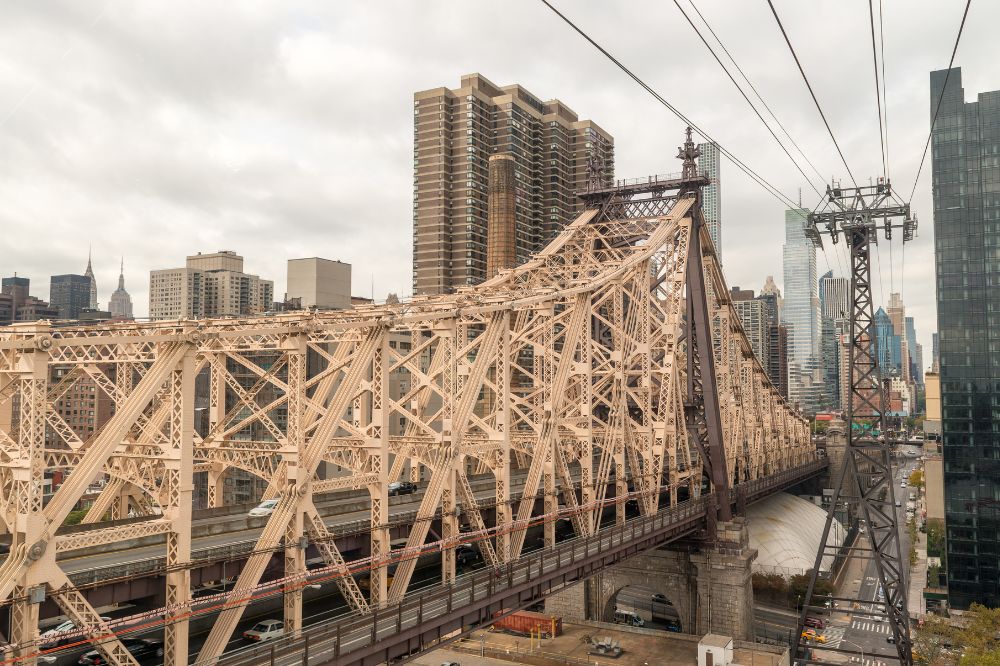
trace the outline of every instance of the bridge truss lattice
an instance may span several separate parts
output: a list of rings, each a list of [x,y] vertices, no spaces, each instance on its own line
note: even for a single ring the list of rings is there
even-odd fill
[[[731,486],[737,505],[740,485],[813,459],[807,422],[780,397],[756,359],[734,309],[700,215],[697,191],[667,194],[677,183],[650,188],[621,188],[593,198],[591,206],[530,262],[454,294],[324,313],[298,313],[241,319],[111,324],[93,327],[12,326],[0,331],[0,519],[12,536],[11,554],[0,566],[0,597],[12,606],[11,646],[22,663],[33,663],[39,651],[38,614],[40,592],[53,598],[112,664],[135,663],[114,632],[60,569],[57,553],[156,534],[167,535],[165,664],[180,666],[188,661],[192,499],[197,475],[206,475],[208,505],[218,506],[226,470],[242,469],[267,481],[266,497],[279,500],[199,654],[198,663],[211,663],[220,655],[276,552],[284,557],[284,609],[287,633],[301,631],[306,541],[318,545],[346,601],[360,614],[399,601],[407,591],[420,553],[429,547],[440,553],[442,582],[455,579],[457,545],[477,535],[486,560],[495,566],[520,557],[528,527],[540,515],[569,517],[577,534],[594,534],[606,507],[624,524],[627,501],[636,501],[643,516],[666,504],[711,492],[713,485]],[[703,450],[708,440],[688,430],[704,397],[692,396],[687,355],[691,262],[702,277],[710,336],[699,338],[713,373],[724,452]],[[366,493],[370,502],[370,554],[347,562],[313,504],[313,495],[337,490]],[[89,382],[114,402],[114,416],[92,436],[80,437],[53,406],[76,382]],[[389,551],[389,484],[406,477],[427,482],[405,549]],[[94,529],[60,535],[59,528],[95,479],[109,479],[87,516]],[[495,479],[495,498],[483,503],[470,490],[469,475],[488,471]],[[43,476],[52,469],[69,473],[50,499],[43,502]],[[102,527],[102,516],[122,517],[130,508],[150,515],[142,522]],[[545,546],[556,544],[555,520],[543,520]],[[511,493],[511,470],[525,475],[520,495]],[[371,576],[366,594],[355,581],[359,569]],[[196,406],[196,386],[204,385],[205,405]],[[724,461],[710,475],[706,458]],[[428,538],[434,520],[440,520],[440,532]]]

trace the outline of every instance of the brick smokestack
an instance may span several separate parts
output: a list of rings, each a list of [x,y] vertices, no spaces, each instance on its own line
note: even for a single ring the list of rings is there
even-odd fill
[[[489,163],[488,210],[487,235],[487,279],[496,275],[500,270],[514,267],[516,260],[516,248],[515,244],[516,224],[515,208],[516,204],[515,158],[509,153],[491,155]]]

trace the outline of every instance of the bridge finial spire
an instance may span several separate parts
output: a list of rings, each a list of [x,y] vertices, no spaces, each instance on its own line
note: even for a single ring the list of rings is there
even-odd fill
[[[682,175],[682,180],[692,180],[698,177],[696,159],[701,156],[700,149],[694,144],[692,136],[692,129],[689,125],[686,129],[686,140],[683,146],[679,148],[677,158],[683,160]]]

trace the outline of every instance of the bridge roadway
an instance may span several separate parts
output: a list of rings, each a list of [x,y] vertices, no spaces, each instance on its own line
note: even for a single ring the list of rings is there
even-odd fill
[[[106,546],[70,551],[56,558],[75,586],[94,585],[102,582],[157,574],[165,566],[164,547],[165,535],[157,535],[137,541],[124,541]],[[203,566],[216,562],[239,560],[252,551],[267,519],[246,516],[249,506],[240,508],[238,513],[206,516],[193,520],[192,559]],[[368,539],[352,540],[353,536],[368,535],[370,511],[367,498],[361,494],[341,491],[317,497],[316,506],[326,523],[337,536],[338,546],[342,552],[368,546]],[[415,493],[390,497],[390,523],[403,528],[411,524],[425,488],[422,483]],[[483,478],[470,480],[474,496],[482,505],[495,499],[495,482],[489,474]],[[518,470],[511,475],[511,500],[519,499],[526,471]],[[78,527],[74,532],[107,527],[107,522]],[[215,579],[207,578],[201,582],[193,571],[193,584]],[[219,510],[207,510],[207,514]]]
[[[349,613],[303,630],[300,637],[287,637],[259,647],[253,647],[228,654],[219,659],[218,666],[296,666],[303,663],[320,664],[336,663],[340,666],[374,666],[436,647],[492,622],[495,612],[524,608],[552,593],[635,555],[703,529],[711,497],[703,496],[661,510],[654,515],[630,519],[623,525],[608,526],[593,535],[561,541],[558,546],[525,554],[498,573],[490,567],[457,577],[452,586],[437,585],[408,595],[401,602],[365,615]],[[821,457],[804,465],[739,486],[749,503],[802,482],[826,468],[827,460]]]

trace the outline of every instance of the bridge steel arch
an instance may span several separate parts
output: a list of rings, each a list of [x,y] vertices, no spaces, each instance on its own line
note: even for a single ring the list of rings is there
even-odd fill
[[[334,312],[291,313],[247,318],[55,327],[45,323],[14,325],[0,330],[0,507],[14,539],[10,555],[0,566],[0,599],[12,605],[12,647],[25,664],[39,654],[37,589],[53,597],[112,664],[134,663],[107,625],[71,584],[54,559],[57,551],[160,533],[167,535],[166,616],[181,616],[190,605],[191,505],[195,470],[218,476],[231,466],[252,471],[268,481],[267,495],[279,500],[198,657],[209,664],[221,654],[275,552],[283,553],[285,629],[294,637],[301,631],[302,588],[306,583],[304,540],[319,546],[346,600],[361,615],[401,602],[423,551],[440,553],[443,585],[455,581],[455,547],[478,538],[489,560],[501,566],[521,557],[529,524],[542,521],[545,546],[556,545],[555,516],[570,518],[577,536],[596,534],[606,507],[620,526],[626,522],[626,503],[635,499],[642,517],[702,492],[709,454],[720,457],[712,481],[724,480],[738,510],[742,487],[813,460],[807,424],[776,392],[751,350],[732,305],[697,204],[697,193],[665,194],[674,181],[638,197],[626,187],[595,202],[529,262],[458,293]],[[705,398],[690,395],[689,320],[686,304],[692,261],[704,277],[709,343],[700,353],[712,354],[724,451],[707,451],[686,418]],[[104,475],[137,485],[153,496],[163,514],[138,523],[94,529],[87,538],[60,536],[57,531],[93,481]],[[313,505],[313,493],[352,489],[370,496],[370,557],[347,563]],[[54,413],[53,395],[87,377],[115,400],[115,414],[98,432],[83,440]],[[426,485],[405,550],[389,552],[388,487],[408,467],[426,473]],[[469,488],[467,462],[487,467],[496,478],[492,524]],[[165,664],[187,663],[187,621],[167,624]],[[70,472],[48,503],[42,503],[43,473],[56,466]],[[207,425],[196,428],[195,383],[207,379]],[[526,477],[521,494],[510,492],[511,471],[521,469]],[[368,570],[371,592],[363,594],[351,573]],[[427,543],[430,523],[440,510],[441,535]],[[322,463],[336,464],[347,474],[325,479]],[[56,367],[71,370],[58,382],[50,380]]]

